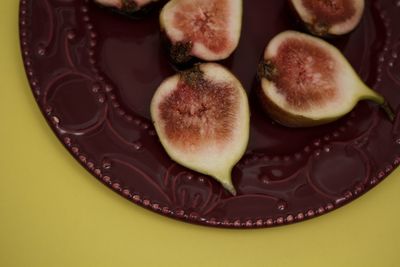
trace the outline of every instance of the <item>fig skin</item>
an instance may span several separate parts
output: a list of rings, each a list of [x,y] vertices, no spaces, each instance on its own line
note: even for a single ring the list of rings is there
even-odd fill
[[[333,38],[348,34],[356,29],[362,19],[365,7],[365,0],[350,0],[354,3],[355,13],[351,19],[346,19],[340,23],[330,23],[325,19],[320,18],[320,22],[316,16],[309,13],[305,14],[307,9],[303,6],[303,2],[308,0],[288,0],[290,8],[296,20],[300,22],[309,33],[316,36],[326,38]],[[333,2],[336,0],[327,0],[327,2]]]
[[[258,86],[256,92],[260,102],[261,106],[266,113],[275,121],[280,124],[286,127],[293,128],[312,127],[330,123],[338,119],[336,117],[316,120],[299,115],[293,114],[281,108],[272,101],[265,95],[263,91],[262,86]]]
[[[233,168],[245,152],[249,141],[250,121],[250,110],[246,92],[238,80],[227,69],[216,63],[206,63],[204,64],[196,64],[193,68],[175,75],[164,80],[155,93],[151,103],[151,116],[160,141],[168,155],[176,162],[188,168],[200,173],[211,176],[221,183],[231,194],[235,195],[236,191],[232,183],[231,174]],[[220,117],[220,121],[215,120]]]
[[[257,89],[257,94],[262,107],[269,115],[275,121],[285,126],[294,128],[303,127],[311,127],[326,124],[335,121],[348,113],[356,106],[359,101],[366,100],[370,100],[377,103],[386,113],[390,121],[393,121],[395,116],[389,105],[382,96],[365,85],[346,59],[337,48],[326,42],[321,39],[297,32],[293,31],[287,31],[279,34],[271,40],[265,51],[263,59],[259,64],[258,73],[258,77],[260,81],[260,85]],[[338,69],[332,70],[338,72],[333,88],[338,92],[342,91],[348,93],[348,95],[341,95],[342,99],[340,97],[335,110],[325,111],[321,114],[316,115],[312,113],[307,114],[301,111],[294,110],[288,103],[286,97],[284,103],[278,104],[276,100],[272,96],[277,89],[275,79],[279,79],[279,66],[275,66],[273,62],[275,58],[268,58],[266,54],[272,54],[271,50],[278,51],[283,42],[292,39],[300,38],[299,40],[306,42],[306,45],[315,46],[322,51],[331,57],[337,65]],[[339,83],[343,84],[338,90]],[[339,75],[345,75],[345,78]]]
[[[233,12],[234,20],[232,19],[223,22],[219,21],[219,23],[229,23],[226,28],[230,30],[223,33],[219,33],[214,37],[205,38],[202,31],[193,27],[189,29],[191,32],[187,34],[184,29],[180,29],[174,24],[173,17],[181,5],[187,7],[188,3],[198,7],[199,13],[204,15],[206,21],[211,16],[206,12],[213,12],[213,10],[203,10],[204,7],[200,5],[205,2],[223,4],[220,0],[171,0],[162,8],[160,15],[160,22],[161,32],[170,60],[178,69],[182,69],[193,66],[197,62],[219,61],[228,58],[236,49],[239,43],[241,34],[243,6],[242,0],[227,0],[227,5],[232,5],[229,10]],[[214,45],[220,45],[225,42],[227,47],[221,51],[216,52],[211,49],[207,45],[203,39],[209,41],[225,36],[224,42],[215,42]],[[187,14],[196,18],[200,16],[199,14]],[[213,15],[218,19],[224,16]],[[190,36],[196,34],[202,35],[198,37]],[[189,23],[194,22],[193,18]],[[174,35],[180,35],[178,38]],[[218,10],[216,7],[214,10]]]
[[[103,8],[109,9],[115,13],[122,15],[129,18],[136,19],[141,19],[145,17],[164,2],[166,1],[164,0],[152,0],[148,3],[147,3],[142,6],[138,6],[134,0],[116,0],[110,1],[116,4],[111,5],[107,5],[100,0],[94,0],[95,4]],[[117,2],[119,6],[121,7],[117,7]]]

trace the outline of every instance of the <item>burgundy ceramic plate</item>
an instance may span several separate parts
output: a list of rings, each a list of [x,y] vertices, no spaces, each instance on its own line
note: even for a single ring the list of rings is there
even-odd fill
[[[261,112],[252,91],[257,83],[255,76],[257,65],[266,44],[274,35],[284,30],[298,28],[290,16],[286,1],[245,0],[243,32],[240,45],[234,55],[222,63],[235,73],[249,93],[252,110],[251,136],[248,150],[233,172],[233,180],[238,192],[238,196],[232,197],[215,181],[176,164],[165,153],[158,140],[150,119],[149,106],[153,93],[163,79],[174,73],[166,57],[160,38],[157,12],[142,20],[133,20],[97,7],[89,0],[21,0],[20,17],[20,31],[22,52],[29,81],[37,102],[55,133],[79,162],[97,178],[116,192],[135,203],[162,214],[189,222],[222,227],[263,227],[297,222],[326,213],[347,203],[371,189],[390,173],[400,162],[400,118],[391,124],[377,106],[371,103],[360,103],[352,113],[337,122],[321,127],[294,130],[277,125]],[[393,108],[397,109],[400,102],[400,7],[397,0],[372,0],[367,2],[366,12],[360,26],[350,35],[332,41],[347,57],[364,80],[387,98]]]

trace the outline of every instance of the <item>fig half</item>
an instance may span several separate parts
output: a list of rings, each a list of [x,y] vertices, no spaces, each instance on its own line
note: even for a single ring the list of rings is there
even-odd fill
[[[357,27],[362,17],[365,5],[364,0],[290,0],[292,6],[294,10],[310,32],[315,35],[320,36],[345,35]]]
[[[113,9],[113,10],[126,15],[132,16],[134,17],[139,16],[147,12],[153,4],[159,1],[160,0],[93,0],[99,5]]]
[[[166,79],[157,90],[151,102],[151,115],[161,143],[171,158],[182,165],[203,174],[212,176],[224,186],[232,194],[236,193],[231,178],[231,172],[233,167],[244,154],[249,140],[249,124],[250,116],[247,95],[240,82],[226,68],[214,63],[197,64],[191,69]]]
[[[231,55],[236,48],[239,42],[241,32],[242,18],[242,0],[172,0],[163,7],[160,16],[160,20],[161,28],[168,42],[170,57],[175,64],[184,64],[190,61],[193,57],[207,61],[216,61],[225,59]]]
[[[259,75],[261,82],[259,94],[263,106],[273,119],[286,126],[293,127],[306,127],[324,124],[336,120],[351,111],[360,100],[371,100],[379,104],[386,111],[391,121],[395,117],[389,106],[381,95],[367,87],[361,80],[349,63],[339,50],[324,40],[294,31],[286,31],[273,38],[265,50],[263,59],[259,66]]]

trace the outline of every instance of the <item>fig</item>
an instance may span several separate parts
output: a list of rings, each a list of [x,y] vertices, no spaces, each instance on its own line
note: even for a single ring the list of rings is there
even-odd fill
[[[250,115],[247,95],[241,84],[230,71],[215,63],[194,64],[194,67],[166,79],[158,88],[151,102],[151,116],[160,141],[167,153],[174,161],[188,168],[203,174],[211,176],[221,183],[230,193],[236,194],[231,178],[231,172],[233,167],[244,154],[249,140],[249,127]]]
[[[226,59],[232,54],[238,45],[241,33],[242,19],[242,0],[171,0],[163,8],[160,15],[160,22],[162,31],[165,36],[168,44],[168,48],[171,60],[177,65],[181,65],[189,62],[194,58],[200,59],[206,61],[216,61]]]
[[[119,13],[135,17],[140,16],[148,12],[155,3],[159,1],[160,0],[94,0],[96,3],[102,6],[110,8]]]
[[[295,12],[311,33],[318,36],[334,36],[347,34],[357,27],[362,17],[365,5],[364,0],[289,0]]]
[[[261,85],[258,93],[264,108],[274,120],[286,126],[293,127],[305,127],[319,125],[331,122],[350,112],[360,100],[371,100],[379,104],[386,112],[390,120],[394,120],[394,114],[385,99],[378,93],[367,87],[346,59],[337,48],[322,39],[294,31],[286,31],[273,38],[265,49],[264,55],[259,67],[258,75],[261,81]]]

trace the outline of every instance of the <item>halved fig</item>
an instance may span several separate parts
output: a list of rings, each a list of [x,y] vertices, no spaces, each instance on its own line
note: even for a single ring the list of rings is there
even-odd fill
[[[379,104],[387,113],[391,121],[394,119],[394,115],[385,100],[381,95],[367,87],[361,80],[349,63],[339,50],[324,40],[294,31],[286,31],[275,36],[266,48],[263,59],[259,66],[259,75],[261,82],[259,94],[263,106],[273,119],[282,124],[291,127],[306,127],[324,124],[336,120],[351,111],[360,100],[371,100]]]
[[[154,124],[161,143],[171,158],[182,165],[203,174],[212,176],[224,186],[232,194],[236,193],[231,178],[231,172],[233,167],[243,155],[247,147],[249,136],[249,124],[250,116],[247,95],[240,82],[225,68],[215,63],[196,64],[192,69],[185,71],[166,79],[157,90],[151,102],[151,113]]]
[[[117,12],[132,16],[142,15],[140,14],[146,13],[153,4],[159,1],[160,0],[94,0],[96,3],[101,5],[112,9]]]
[[[160,24],[168,42],[170,56],[173,62],[177,64],[184,64],[190,61],[193,57],[207,61],[216,61],[225,59],[231,55],[236,48],[239,42],[241,32],[242,18],[242,0],[172,0],[163,7],[160,16]]]
[[[294,10],[310,32],[315,35],[319,36],[340,35],[346,34],[356,28],[362,17],[365,5],[364,0],[290,0],[292,6]]]

